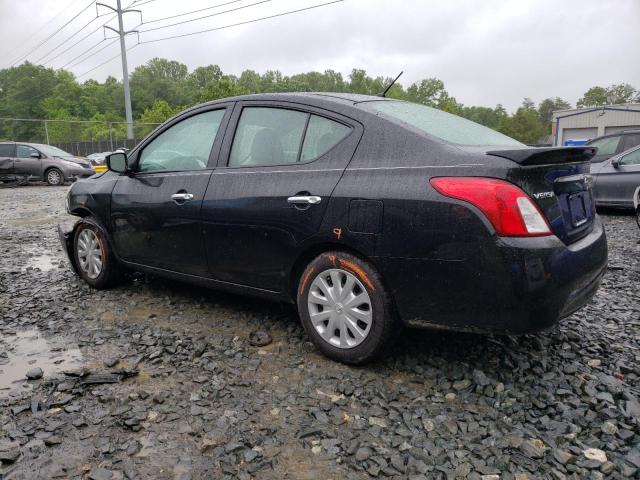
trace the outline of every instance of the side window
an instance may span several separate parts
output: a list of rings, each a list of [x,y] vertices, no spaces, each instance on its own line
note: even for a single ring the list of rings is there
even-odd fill
[[[624,165],[640,165],[640,149],[638,149],[628,154],[623,156],[620,163]]]
[[[264,166],[297,163],[305,128],[309,115],[302,112],[278,108],[262,107],[244,107],[235,133],[228,166]]]
[[[207,168],[211,149],[226,110],[222,109],[194,115],[180,122],[162,133],[146,146],[141,153],[137,171],[143,172],[166,171],[199,170]]]
[[[622,150],[624,151],[632,148],[636,146],[640,145],[640,133],[636,134],[630,134],[624,135],[623,139],[624,143]]]
[[[0,144],[0,157],[13,157],[14,155],[14,146],[11,144]]]
[[[315,115],[311,115],[304,141],[300,161],[308,161],[316,158],[327,152],[347,136],[350,132],[351,128],[337,122]]]
[[[593,146],[598,148],[597,155],[612,155],[615,153],[620,140],[620,136],[615,136],[613,137],[609,137],[597,140],[589,144],[589,146]]]
[[[31,154],[35,153],[39,153],[37,150],[31,147],[24,145],[17,145],[17,155],[15,155],[19,158],[30,158]]]

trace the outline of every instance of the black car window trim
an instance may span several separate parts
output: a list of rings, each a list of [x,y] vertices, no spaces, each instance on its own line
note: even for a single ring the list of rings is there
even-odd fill
[[[162,174],[188,172],[212,172],[216,167],[216,162],[212,162],[215,152],[219,151],[229,120],[230,113],[233,109],[233,103],[226,103],[222,104],[208,105],[207,106],[186,111],[167,121],[166,125],[162,125],[152,132],[128,155],[128,161],[132,161],[133,168],[132,174],[139,177]],[[183,121],[197,115],[218,110],[225,110],[217,132],[212,145],[206,168],[200,169],[162,170],[143,172],[137,170],[141,154],[145,148],[163,133]]]
[[[271,103],[253,102],[249,104],[241,104],[239,112],[233,126],[234,131],[229,143],[228,153],[226,151],[226,159],[220,167],[226,169],[245,169],[249,168],[260,169],[266,169],[276,167],[290,167],[303,166],[317,161],[328,154],[342,143],[353,134],[355,130],[354,126],[345,121],[314,110],[305,109],[303,105],[293,104],[284,106],[280,103],[275,104]],[[270,108],[296,111],[307,114],[296,162],[267,165],[228,165],[231,158],[231,152],[242,114],[245,108]],[[350,131],[347,135],[325,152],[312,159],[302,162],[300,160],[309,123],[312,115],[315,115],[348,127]]]

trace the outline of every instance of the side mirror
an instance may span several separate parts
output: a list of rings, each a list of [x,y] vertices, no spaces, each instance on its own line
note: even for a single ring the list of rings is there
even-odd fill
[[[616,169],[618,169],[620,166],[620,159],[613,159],[611,162],[611,166]]]
[[[29,157],[38,159],[42,158],[41,154],[38,152],[34,152],[29,155],[31,156]]]
[[[116,152],[106,156],[106,163],[108,169],[117,173],[126,173],[128,170],[127,158],[125,154],[120,152]]]

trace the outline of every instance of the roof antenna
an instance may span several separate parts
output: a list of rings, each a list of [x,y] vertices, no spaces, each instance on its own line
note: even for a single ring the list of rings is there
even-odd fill
[[[385,98],[386,98],[386,95],[390,89],[397,81],[403,73],[403,71],[401,71],[397,76],[386,88],[383,92],[378,95],[379,96]]]

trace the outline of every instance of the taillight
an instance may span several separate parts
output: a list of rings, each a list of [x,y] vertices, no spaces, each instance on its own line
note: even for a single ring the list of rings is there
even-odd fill
[[[549,225],[538,208],[527,194],[516,186],[506,181],[498,179],[477,177],[440,177],[431,179],[432,186],[443,195],[468,202],[477,207],[486,216],[500,236],[517,237],[545,236],[551,234]]]

